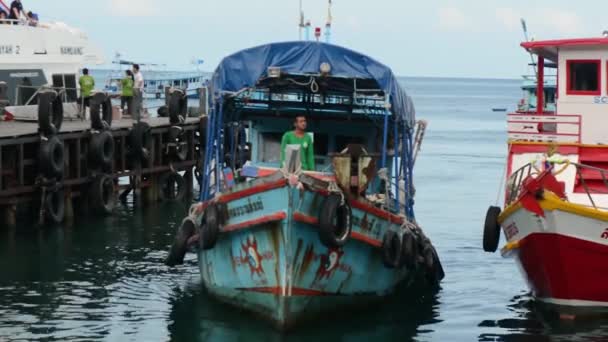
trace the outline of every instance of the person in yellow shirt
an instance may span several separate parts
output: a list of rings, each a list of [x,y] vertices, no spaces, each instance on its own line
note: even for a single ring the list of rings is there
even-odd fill
[[[132,102],[133,98],[134,76],[131,70],[126,70],[126,77],[121,80],[121,87],[122,91],[121,95],[121,109],[126,115],[131,115]],[[125,112],[123,111],[126,103],[127,111]]]
[[[83,70],[83,75],[79,79],[79,81],[81,96],[79,100],[79,104],[81,104],[85,107],[88,107],[91,95],[92,92],[95,86],[95,82],[92,76],[89,75],[89,70],[85,67]]]

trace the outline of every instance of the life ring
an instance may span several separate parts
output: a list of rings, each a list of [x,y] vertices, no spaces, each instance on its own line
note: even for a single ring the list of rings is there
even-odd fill
[[[336,194],[332,194],[326,198],[322,205],[322,206],[319,216],[319,237],[321,242],[328,248],[338,248],[344,246],[349,239],[352,231],[352,210],[350,206],[347,202],[342,200],[342,196]]]
[[[148,123],[144,122],[139,122],[134,124],[129,133],[127,141],[128,145],[129,154],[138,160],[149,160],[150,156],[146,147],[150,138],[150,127]]]
[[[198,229],[196,222],[190,217],[186,217],[182,222],[177,232],[173,243],[165,260],[165,264],[170,267],[178,265],[183,263],[186,253],[188,249],[188,242],[189,238],[193,236]]]
[[[382,246],[382,259],[384,264],[387,268],[392,269],[397,268],[401,266],[402,248],[402,242],[400,236],[395,231],[388,230],[385,234],[383,239]]]
[[[173,89],[170,93],[168,108],[169,113],[170,123],[174,125],[176,124],[183,123],[185,119],[185,115],[187,114],[187,97],[185,96],[185,92],[179,89]]]
[[[160,187],[159,195],[162,200],[176,201],[180,201],[184,199],[186,195],[186,182],[184,178],[179,173],[175,172],[164,173],[159,179],[159,183]]]
[[[186,161],[188,154],[188,144],[185,133],[182,127],[178,126],[172,126],[169,131],[169,142],[171,145],[168,150],[170,156],[174,157],[178,161]]]
[[[90,106],[91,128],[95,130],[103,130],[107,129],[111,127],[112,119],[112,109],[111,100],[104,93],[98,92],[93,95],[90,100]]]
[[[101,214],[109,215],[113,212],[116,201],[114,184],[114,180],[112,176],[106,174],[95,177],[90,186],[89,199],[91,204],[94,209]]]
[[[114,156],[115,146],[114,140],[111,131],[106,130],[98,133],[94,133],[91,137],[89,151],[92,168],[98,167],[104,170],[111,170],[112,168]]]
[[[402,250],[402,262],[409,267],[413,268],[416,264],[418,256],[418,243],[416,235],[409,229],[405,229],[402,236],[401,240]]]
[[[57,189],[54,191],[48,191],[45,193],[44,204],[44,209],[45,217],[48,222],[52,224],[57,224],[61,223],[64,219],[65,213],[65,202],[64,193],[63,189]]]
[[[498,218],[501,213],[501,208],[494,206],[490,206],[487,211],[484,225],[483,238],[483,247],[484,251],[492,253],[496,252],[499,243],[500,237],[500,225],[498,222]]]
[[[63,104],[60,97],[59,98],[54,90],[47,90],[45,91],[41,91],[38,95],[38,122],[40,131],[45,135],[49,136],[55,134],[60,130],[63,120]]]
[[[445,274],[437,253],[435,249],[432,245],[428,239],[422,251],[422,256],[424,261],[423,265],[425,272],[425,277],[430,284],[435,286],[439,285],[440,281],[445,277]]]
[[[61,140],[57,136],[53,135],[47,139],[41,141],[39,153],[39,169],[40,173],[49,178],[56,178],[60,179],[63,177],[64,169],[64,146]]]
[[[199,245],[200,249],[204,250],[208,250],[213,248],[217,241],[219,235],[219,231],[220,219],[218,208],[214,205],[209,205],[205,210],[203,216],[202,223],[199,229]]]

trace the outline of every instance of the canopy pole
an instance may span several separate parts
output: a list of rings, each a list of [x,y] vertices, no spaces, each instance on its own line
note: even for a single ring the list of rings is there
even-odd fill
[[[538,54],[538,71],[536,97],[537,95],[537,113],[540,114],[544,113],[544,62],[544,57]]]

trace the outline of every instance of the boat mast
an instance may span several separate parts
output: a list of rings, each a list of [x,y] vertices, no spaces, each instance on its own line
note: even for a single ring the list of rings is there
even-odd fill
[[[332,0],[328,0],[328,14],[325,29],[325,41],[326,43],[330,43],[331,34],[332,16],[331,12]]]
[[[299,3],[299,40],[302,40],[302,32],[305,27],[304,16],[302,5],[302,0],[300,0]]]

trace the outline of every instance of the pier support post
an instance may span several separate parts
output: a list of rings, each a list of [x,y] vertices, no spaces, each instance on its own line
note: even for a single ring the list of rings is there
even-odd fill
[[[65,213],[64,222],[68,225],[72,225],[74,221],[74,210],[72,198],[72,191],[71,187],[67,187],[65,190],[65,195],[64,199],[65,203]]]
[[[191,202],[193,198],[193,186],[194,178],[193,173],[194,175],[193,168],[189,169],[185,172],[184,176],[186,183],[186,198],[188,202]]]
[[[17,205],[7,205],[2,208],[2,213],[3,223],[8,227],[12,228],[16,226],[17,209]]]
[[[150,204],[154,203],[158,201],[158,176],[154,174],[150,176],[148,181],[149,183],[147,187],[143,189],[143,197],[144,201],[146,204]]]

